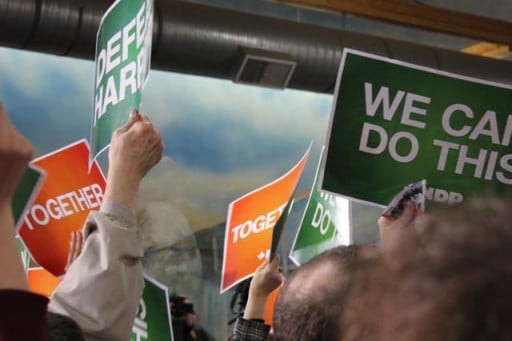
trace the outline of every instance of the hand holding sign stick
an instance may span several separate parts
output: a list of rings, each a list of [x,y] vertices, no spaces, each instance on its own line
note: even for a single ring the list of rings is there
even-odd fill
[[[271,260],[265,260],[265,262],[258,267],[251,281],[247,304],[243,315],[245,319],[263,319],[265,315],[266,304],[268,296],[278,287],[284,282],[284,276],[280,273],[278,265],[279,265],[279,257],[275,257]]]
[[[382,248],[393,248],[395,244],[399,241],[402,234],[407,232],[410,224],[418,217],[424,214],[425,208],[425,197],[426,181],[423,180],[418,182],[405,186],[394,198],[382,214],[378,221],[380,236],[380,244]]]
[[[135,111],[132,111],[127,122],[113,133],[109,153],[109,166],[107,180],[107,185],[104,198],[104,202],[116,202],[125,205],[134,211],[134,199],[136,195],[140,181],[151,168],[161,159],[164,147],[160,134],[154,130],[153,125],[147,116],[142,115]],[[126,167],[127,164],[133,165],[130,167]]]

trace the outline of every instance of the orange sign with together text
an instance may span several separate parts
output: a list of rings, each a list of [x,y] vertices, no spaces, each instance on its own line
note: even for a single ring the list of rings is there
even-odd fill
[[[223,267],[220,292],[224,292],[252,275],[260,264],[266,259],[270,249],[272,240],[272,229],[284,211],[287,204],[294,192],[308,158],[310,149],[309,148],[301,159],[289,172],[276,180],[241,197],[230,203],[228,211],[224,248]]]
[[[67,260],[71,232],[81,229],[90,211],[99,209],[102,201],[106,183],[105,179],[97,163],[93,163],[89,172],[89,147],[86,140],[81,140],[34,160],[32,163],[45,171],[47,176],[37,197],[25,213],[24,220],[19,232],[21,237],[32,257],[37,263],[56,276],[64,275],[64,270]]]

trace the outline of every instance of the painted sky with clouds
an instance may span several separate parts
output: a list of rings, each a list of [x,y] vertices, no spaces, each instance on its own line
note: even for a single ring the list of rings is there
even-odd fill
[[[237,197],[282,175],[298,161],[309,145],[313,141],[312,153],[298,190],[308,189],[311,184],[320,148],[324,141],[329,119],[332,96],[292,90],[276,90],[235,84],[230,81],[152,70],[143,97],[143,111],[147,112],[162,134],[166,145],[165,159],[144,181],[141,192],[141,201],[167,201],[183,210],[194,228],[208,227],[225,219],[228,203]],[[0,98],[15,124],[33,143],[39,156],[84,137],[89,139],[92,107],[92,87],[94,68],[93,62],[12,49],[0,48]]]

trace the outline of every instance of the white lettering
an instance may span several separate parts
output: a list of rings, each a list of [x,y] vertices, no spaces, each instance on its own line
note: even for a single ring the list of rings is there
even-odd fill
[[[396,132],[391,138],[389,144],[389,152],[392,158],[397,161],[402,163],[406,163],[412,161],[417,156],[419,149],[419,142],[415,136],[408,132]],[[409,141],[411,146],[408,154],[402,156],[398,154],[397,149],[397,144],[400,139],[405,139]]]
[[[365,82],[365,94],[366,114],[369,116],[374,117],[376,113],[378,108],[382,105],[383,109],[383,115],[384,119],[388,120],[392,120],[395,113],[398,107],[404,96],[405,92],[400,90],[397,93],[393,100],[391,106],[389,103],[389,88],[384,86],[380,88],[375,99],[373,99],[373,84]]]
[[[504,156],[503,156],[500,161],[500,166],[504,169],[510,173],[512,173],[512,154],[508,154]],[[497,180],[504,184],[511,185],[512,185],[512,178],[507,178],[503,172],[497,172],[496,175]]]
[[[414,127],[422,128],[422,130],[426,126],[425,122],[417,121],[411,119],[411,114],[416,114],[425,116],[427,112],[426,109],[420,108],[414,106],[414,102],[418,102],[426,104],[430,104],[431,99],[427,97],[411,93],[407,93],[406,100],[404,106],[404,111],[401,120],[402,124]]]
[[[377,125],[372,124],[365,122],[363,126],[359,148],[359,151],[365,152],[371,154],[377,155],[385,151],[387,144],[387,139],[388,139],[386,131],[381,127]],[[370,137],[371,132],[377,133],[379,137],[379,142],[377,146],[369,146],[368,144]]]
[[[31,209],[26,214],[25,218],[30,230],[33,230],[34,225],[44,226],[48,225],[51,221],[57,221],[64,218],[86,210],[90,210],[100,206],[103,198],[103,191],[100,185],[96,184],[92,184],[71,192],[65,193],[49,199],[43,204],[39,204],[33,205]]]
[[[496,114],[494,111],[487,111],[473,130],[469,136],[469,138],[475,140],[481,135],[490,136],[493,144],[500,144],[499,134],[498,129]],[[485,129],[488,124],[489,128]]]
[[[442,126],[445,132],[452,136],[457,137],[461,137],[467,135],[470,131],[472,127],[465,125],[461,129],[457,130],[452,127],[450,123],[451,121],[452,114],[459,111],[463,113],[466,118],[473,118],[473,112],[468,106],[460,104],[453,104],[448,107],[444,112],[442,118]]]
[[[121,63],[121,58],[119,55],[115,56],[121,51],[121,31],[118,31],[111,37],[107,43],[106,62],[106,68],[105,72],[107,75],[111,71]]]
[[[271,211],[264,215],[260,215],[253,220],[249,220],[232,228],[233,238],[233,243],[237,243],[238,240],[247,238],[249,235],[254,234],[260,233],[268,229],[273,228],[278,219],[281,215],[287,203],[286,203]]]

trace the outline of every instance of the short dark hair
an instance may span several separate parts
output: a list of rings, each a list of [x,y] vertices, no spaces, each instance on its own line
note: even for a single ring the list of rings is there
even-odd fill
[[[325,341],[338,340],[340,332],[339,318],[343,308],[344,298],[351,281],[351,273],[359,261],[362,254],[360,246],[353,245],[351,246],[340,246],[326,251],[316,256],[296,270],[290,279],[286,281],[278,297],[275,305],[273,322],[274,332],[274,340],[278,341],[295,340],[293,341],[320,340]],[[315,281],[312,287],[301,287],[307,281]],[[320,277],[321,273],[329,275]]]
[[[47,331],[48,341],[84,341],[84,337],[81,329],[77,323],[72,319],[67,316],[58,313],[48,312],[47,315]]]
[[[348,296],[342,322],[345,326],[343,340],[358,340],[362,339],[404,341],[413,340],[417,341],[440,340],[452,341],[465,340],[512,340],[512,268],[509,263],[512,258],[512,211],[511,200],[475,199],[462,205],[439,208],[423,220],[410,227],[417,231],[416,236],[404,241],[403,250],[397,249],[392,256],[398,258],[394,265],[387,261],[372,269],[357,269],[355,276],[359,276],[357,284],[366,290],[351,290]],[[367,337],[370,329],[378,338]],[[411,243],[416,247],[414,252],[408,247]],[[363,301],[361,297],[364,292],[368,293]]]

